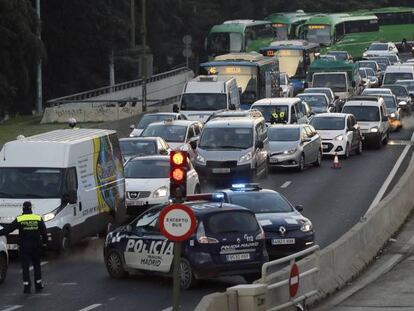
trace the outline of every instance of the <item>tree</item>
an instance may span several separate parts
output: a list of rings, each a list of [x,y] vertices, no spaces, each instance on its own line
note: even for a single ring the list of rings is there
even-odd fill
[[[25,112],[29,112],[34,108],[35,89],[34,79],[36,67],[42,53],[42,42],[37,38],[36,31],[38,24],[37,16],[30,1],[26,0],[0,0],[0,116],[6,113]]]

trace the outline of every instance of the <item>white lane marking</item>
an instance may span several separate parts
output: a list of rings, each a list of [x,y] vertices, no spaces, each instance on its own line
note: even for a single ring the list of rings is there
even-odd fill
[[[392,181],[403,161],[406,155],[411,147],[411,145],[407,145],[396,162],[393,168],[385,181],[374,199],[370,205],[367,211],[364,216],[365,217],[369,211],[371,211],[381,200],[389,185]],[[414,132],[413,134],[410,141],[414,141]]]
[[[293,182],[289,181],[287,181],[283,184],[282,184],[280,188],[286,188]]]
[[[10,306],[6,306],[6,308],[5,309],[1,309],[1,311],[11,311],[16,310],[23,307],[23,305],[14,305]]]
[[[78,310],[81,311],[88,311],[96,308],[102,305],[103,304],[94,304],[92,305],[91,305],[82,309]]]
[[[66,283],[57,283],[58,285],[65,286],[76,286],[79,284],[75,282],[68,282]]]
[[[44,266],[44,265],[48,264],[48,261],[43,261],[45,262],[41,262],[40,265],[40,266]],[[29,269],[29,271],[34,271],[32,270],[34,269],[32,265]]]

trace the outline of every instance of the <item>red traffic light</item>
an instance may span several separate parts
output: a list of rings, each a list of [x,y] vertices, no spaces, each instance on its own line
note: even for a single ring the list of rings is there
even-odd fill
[[[185,176],[185,171],[181,168],[173,168],[171,172],[171,179],[172,179],[176,182],[182,182],[184,180]]]
[[[180,202],[184,200],[186,196],[187,170],[187,152],[183,151],[171,151],[170,156],[170,198],[175,202]]]

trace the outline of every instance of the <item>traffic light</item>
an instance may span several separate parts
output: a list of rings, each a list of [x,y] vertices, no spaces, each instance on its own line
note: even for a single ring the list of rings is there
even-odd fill
[[[183,151],[171,151],[170,154],[170,197],[173,202],[177,202],[179,203],[184,201],[186,197],[187,171],[187,152]]]

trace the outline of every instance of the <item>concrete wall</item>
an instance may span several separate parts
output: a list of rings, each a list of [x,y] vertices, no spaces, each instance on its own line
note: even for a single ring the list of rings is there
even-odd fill
[[[405,172],[393,189],[385,198],[350,230],[339,239],[315,255],[310,256],[298,262],[300,272],[311,261],[319,259],[320,270],[317,276],[319,294],[307,300],[309,305],[344,287],[350,280],[359,275],[364,268],[369,264],[388,240],[402,225],[414,207],[414,201],[412,193],[414,193],[414,155]],[[212,310],[212,305],[218,310],[226,311],[237,310],[237,306],[229,305],[227,293],[215,293],[204,297],[195,310],[199,311]],[[272,292],[267,294],[266,302],[268,308],[282,302],[275,297],[282,297],[286,295],[288,289],[281,287],[282,293]],[[300,286],[300,292],[308,292],[315,289],[311,282],[302,282]],[[289,272],[285,269],[272,278],[270,284],[280,280],[280,275],[285,275]]]

